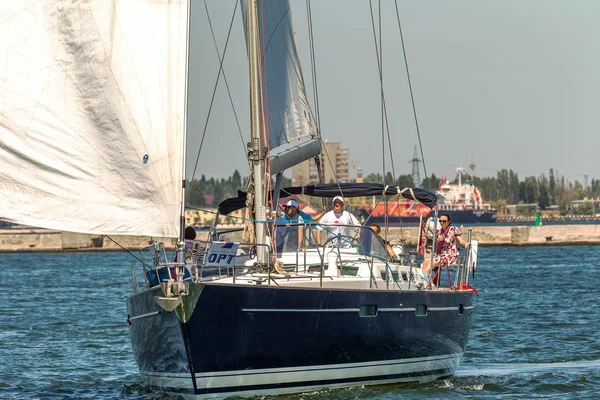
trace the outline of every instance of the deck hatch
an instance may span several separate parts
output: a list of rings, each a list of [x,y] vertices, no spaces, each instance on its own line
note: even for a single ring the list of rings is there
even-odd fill
[[[396,271],[392,271],[391,276],[394,282],[398,282],[400,278],[398,272]],[[387,281],[387,276],[388,276],[386,271],[381,271],[381,274],[382,280]],[[405,273],[404,274],[403,272],[402,277],[405,278]],[[407,281],[407,279],[403,279],[406,281]]]

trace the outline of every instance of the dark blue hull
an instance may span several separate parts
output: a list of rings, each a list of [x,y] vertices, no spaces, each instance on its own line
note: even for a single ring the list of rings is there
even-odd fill
[[[462,356],[468,337],[472,311],[472,291],[407,291],[310,289],[263,286],[193,284],[200,293],[195,308],[187,323],[181,323],[175,314],[162,311],[152,298],[162,293],[158,287],[135,295],[127,299],[131,338],[136,361],[147,384],[168,391],[196,397],[219,397],[265,393],[292,393],[318,389],[372,384],[376,385],[410,381],[428,381],[453,374]]]

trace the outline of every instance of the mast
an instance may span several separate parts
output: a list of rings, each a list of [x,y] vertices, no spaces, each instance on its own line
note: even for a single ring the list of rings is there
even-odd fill
[[[190,33],[191,11],[191,0],[187,0],[186,42],[186,50],[185,73],[184,116],[183,114],[183,132],[181,145],[183,150],[182,153],[182,192],[180,218],[180,242],[183,242],[185,238],[185,200],[186,178],[186,153],[187,131],[187,122],[188,108],[189,92],[188,88],[189,80],[189,65],[190,43]]]
[[[266,153],[262,140],[262,86],[260,72],[260,51],[257,0],[249,0],[247,15],[249,62],[250,106],[251,133],[250,156],[252,163],[252,171],[254,179],[254,211],[256,243],[259,245],[268,243],[266,236],[265,223],[266,217],[264,176],[265,177],[264,161]],[[268,260],[268,254],[265,246],[257,246],[257,260],[259,264],[266,264]]]
[[[462,173],[464,170],[465,169],[461,167],[457,167],[456,170],[458,177],[458,187],[460,188],[462,184]]]

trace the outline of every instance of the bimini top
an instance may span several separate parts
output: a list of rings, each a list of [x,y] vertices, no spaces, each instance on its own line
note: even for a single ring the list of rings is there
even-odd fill
[[[437,197],[434,193],[424,189],[418,188],[401,188],[398,186],[387,186],[377,183],[345,183],[333,184],[312,184],[304,186],[297,186],[284,188],[280,190],[280,197],[284,198],[293,195],[306,195],[316,197],[321,197],[332,198],[338,195],[345,197],[378,196],[379,195],[399,195],[406,199],[415,200],[431,208],[435,207],[437,201]],[[246,201],[246,193],[238,190],[238,196],[233,198],[226,199],[219,204],[219,213],[227,215],[227,214],[245,207]]]

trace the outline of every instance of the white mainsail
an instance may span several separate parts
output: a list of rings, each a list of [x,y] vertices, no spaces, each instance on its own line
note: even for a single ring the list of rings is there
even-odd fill
[[[21,0],[1,2],[0,14],[0,219],[16,223],[82,233],[147,235],[170,237],[178,237],[182,197],[186,81],[188,4],[186,0],[92,0],[88,1]]]

